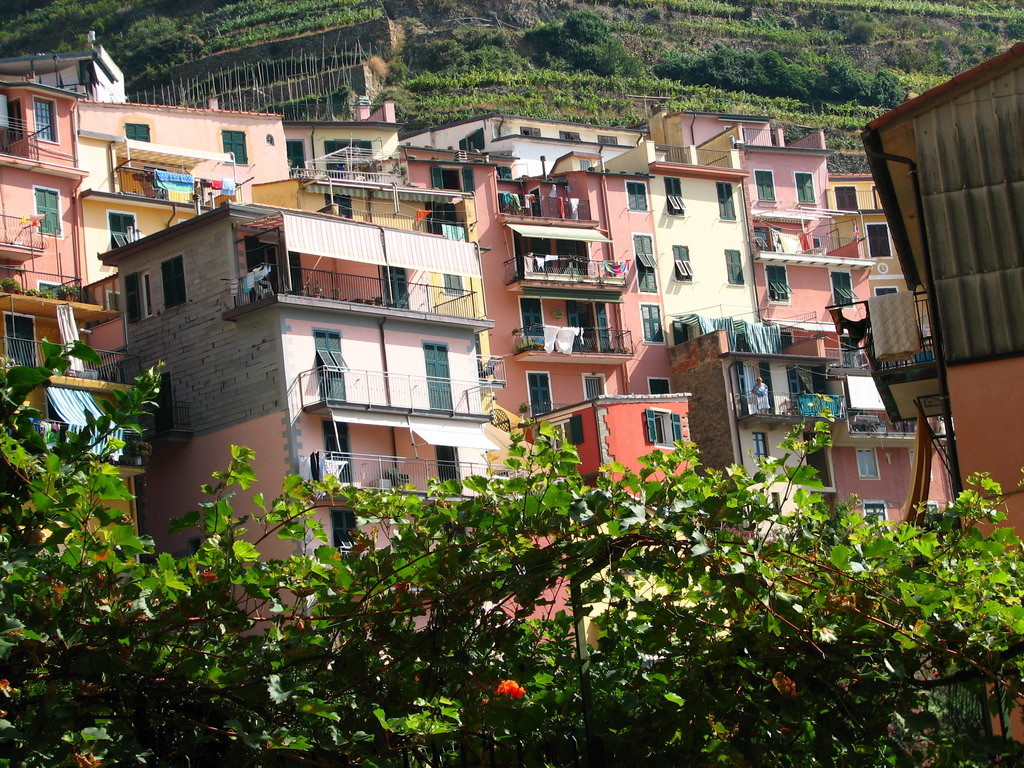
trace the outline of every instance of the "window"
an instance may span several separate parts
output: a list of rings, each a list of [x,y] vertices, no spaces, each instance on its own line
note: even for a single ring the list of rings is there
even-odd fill
[[[537,137],[542,137],[541,129],[536,127],[530,126],[521,126],[520,130],[520,134],[524,136]]]
[[[794,339],[792,331],[784,331],[780,331],[780,346],[784,349],[792,345],[794,341]]]
[[[664,332],[661,317],[661,311],[660,306],[652,304],[641,304],[640,306],[644,341],[651,343],[664,343]]]
[[[874,295],[877,296],[887,295],[898,292],[898,288],[891,286],[884,286],[882,287],[876,287],[874,290]]]
[[[34,119],[34,125],[36,134],[39,138],[52,142],[57,142],[55,118],[55,107],[54,102],[45,100],[33,99]]]
[[[482,126],[459,141],[459,150],[472,150],[479,151],[485,149],[485,138]]]
[[[671,446],[673,442],[683,439],[682,432],[681,418],[679,414],[652,409],[646,409],[643,415],[647,441],[656,445]]]
[[[802,204],[812,204],[816,202],[813,178],[812,173],[798,172],[794,174],[795,178],[798,202]]]
[[[126,123],[124,126],[124,134],[126,138],[138,141],[151,142],[150,126],[148,124],[132,123]]]
[[[105,293],[104,305],[105,309],[113,311],[120,311],[121,309],[120,292],[111,290],[106,290]]]
[[[776,201],[773,171],[768,170],[754,170],[757,195],[759,201],[773,202]]]
[[[582,171],[586,171],[590,170],[593,166],[593,161],[589,159],[578,159],[578,169]]]
[[[319,396],[326,401],[330,400],[341,401],[346,400],[345,364],[341,352],[341,337],[338,331],[314,329],[313,332]]]
[[[626,182],[627,206],[630,211],[648,211],[647,190],[646,182],[628,181]]]
[[[60,235],[62,231],[60,209],[59,191],[37,187],[34,190],[36,213],[44,216],[39,225],[39,231],[45,234]]]
[[[513,172],[511,166],[497,166],[497,178],[501,180],[513,180]]]
[[[688,246],[676,245],[672,247],[673,254],[674,276],[677,281],[686,282],[692,282],[693,278],[693,272],[690,260]]]
[[[753,456],[755,460],[759,460],[769,456],[767,438],[767,433],[763,432],[752,432],[753,448]]]
[[[290,168],[304,168],[306,159],[305,154],[305,145],[303,140],[299,139],[286,139],[286,157]]]
[[[782,265],[766,265],[765,270],[769,301],[778,302],[788,302],[791,294],[791,289],[788,283],[788,277],[786,267]]]
[[[887,506],[885,502],[879,501],[865,501],[862,506],[864,518],[869,521],[883,521],[887,519]]]
[[[800,394],[803,390],[803,385],[798,366],[792,365],[788,365],[786,369],[787,371],[787,385],[789,394],[793,395]]]
[[[657,263],[653,251],[653,238],[649,235],[638,234],[633,236],[634,244],[634,252],[636,264],[638,291],[656,294],[658,290],[657,281]]]
[[[845,211],[859,211],[856,188],[851,186],[838,186],[834,188],[835,204],[837,209]]]
[[[889,229],[887,224],[882,223],[880,224],[867,224],[866,229],[870,256],[874,258],[886,258],[892,256],[892,251],[889,236]]]
[[[337,206],[337,215],[346,218],[353,218],[353,212],[352,197],[347,195],[334,194],[330,198],[329,204]]]
[[[845,305],[857,301],[857,297],[852,288],[852,279],[850,273],[844,272],[830,272],[834,305]]]
[[[559,139],[563,140],[580,142],[580,133],[572,131],[559,131]]]
[[[436,166],[431,168],[431,184],[433,188],[440,189],[472,192],[475,188],[475,181],[473,169],[469,167],[457,168],[448,168]]]
[[[874,448],[867,449],[857,449],[856,453],[857,459],[859,477],[863,479],[879,479],[879,469]]]
[[[535,418],[552,410],[550,382],[549,374],[545,372],[527,372],[528,392],[531,416]]]
[[[572,415],[567,423],[566,435],[568,442],[574,445],[581,445],[584,441],[583,422],[583,418],[581,414]]]
[[[185,303],[186,299],[186,286],[182,256],[178,256],[161,263],[161,273],[164,307],[166,309]]]
[[[126,273],[124,280],[124,290],[126,301],[126,314],[128,322],[134,322],[151,315],[150,272]]]
[[[222,130],[222,148],[225,153],[233,153],[234,157],[234,162],[238,164],[248,164],[245,131]]]
[[[721,220],[736,221],[736,212],[733,197],[733,189],[731,183],[721,182],[716,182],[716,187],[720,216]]]
[[[680,216],[685,215],[686,207],[682,195],[680,178],[674,177],[665,177],[664,180],[666,199],[666,207],[669,215],[676,215]]]
[[[6,347],[7,355],[15,365],[32,367],[38,365],[35,338],[35,321],[33,316],[5,313],[5,323]]]
[[[597,143],[604,145],[618,145],[619,142],[617,136],[607,135],[602,135],[598,134],[597,137]]]
[[[744,285],[744,278],[740,251],[737,250],[725,249],[725,255],[727,270],[727,277],[729,285]]]
[[[348,550],[352,548],[353,544],[352,533],[357,527],[357,520],[354,512],[346,509],[331,509],[330,513],[331,519],[332,541],[332,545],[339,550]]]
[[[584,399],[591,399],[605,394],[605,377],[602,375],[584,375],[583,379],[584,391]]]
[[[127,213],[108,212],[108,227],[110,234],[110,243],[109,247],[112,249],[125,245],[134,237],[136,225],[135,215]]]
[[[671,390],[669,378],[648,378],[648,385],[649,393],[653,395],[670,394]]]
[[[443,279],[444,293],[449,296],[462,296],[464,292],[462,276],[453,274],[444,274]]]

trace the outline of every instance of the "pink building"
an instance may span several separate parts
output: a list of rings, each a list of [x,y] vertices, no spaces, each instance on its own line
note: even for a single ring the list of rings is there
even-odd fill
[[[23,292],[28,290],[81,289],[80,239],[78,197],[80,186],[87,173],[78,163],[76,118],[79,96],[68,91],[25,80],[21,81],[0,81],[0,185],[4,189],[0,201],[0,279],[12,280],[6,288]]]

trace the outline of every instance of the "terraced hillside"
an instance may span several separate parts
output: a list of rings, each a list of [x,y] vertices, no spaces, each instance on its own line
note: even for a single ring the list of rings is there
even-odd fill
[[[799,123],[822,125],[835,131],[834,142],[911,91],[919,91],[993,55],[1024,36],[1024,5],[1008,2],[943,3],[926,0],[620,0],[610,3],[563,0],[513,0],[497,3],[474,0],[162,0],[7,0],[0,24],[0,56],[84,48],[87,30],[94,29],[128,75],[130,92],[167,84],[187,73],[221,68],[252,46],[277,40],[274,51],[286,51],[315,32],[351,28],[356,30],[360,53],[380,53],[372,68],[385,92],[398,102],[401,119],[413,125],[441,122],[489,110],[623,124],[642,118],[653,102],[683,108],[769,113]],[[387,19],[394,23],[385,39],[358,39],[361,23]]]

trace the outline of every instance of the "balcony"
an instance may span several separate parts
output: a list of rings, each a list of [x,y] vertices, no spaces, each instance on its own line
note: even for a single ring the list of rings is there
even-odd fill
[[[309,412],[321,412],[335,408],[350,408],[398,413],[424,413],[487,418],[482,399],[483,388],[479,380],[463,381],[444,378],[322,366],[299,374],[297,381],[301,407]]]
[[[875,211],[883,209],[874,189],[864,189],[852,186],[839,185],[828,190],[828,200],[830,208],[837,210],[854,212],[859,211]]]
[[[498,193],[498,210],[501,215],[516,218],[539,218],[557,220],[592,222],[590,203],[588,199],[553,197],[530,195],[524,196],[512,193]]]
[[[120,467],[126,467],[145,468],[148,464],[152,448],[150,444],[136,433],[128,431],[123,431],[118,437],[126,443],[118,452],[109,458],[110,463]],[[48,445],[65,441],[68,432],[75,429],[66,422],[52,419],[33,419],[33,425],[37,432],[43,435]],[[104,439],[91,449],[98,452],[108,442]]]
[[[622,264],[601,260],[592,260],[574,256],[536,253],[532,252],[523,257],[516,257],[505,262],[505,282],[507,286],[522,283],[553,286],[580,285],[591,287],[608,288],[620,291],[625,285],[626,271]]]
[[[88,361],[76,361],[80,368],[68,370],[64,376],[80,379],[87,379],[131,386],[142,370],[141,358],[120,352],[94,350],[99,357],[99,364]],[[34,367],[43,365],[44,360],[41,341],[5,336],[2,339],[3,364],[7,366],[23,366]]]
[[[127,165],[122,165],[115,170],[115,191],[120,194],[140,197],[155,200],[187,204],[192,205],[196,196],[213,198],[221,196],[219,190],[213,187],[221,181],[193,176],[193,185],[190,191],[168,189],[161,186],[155,170],[147,168],[140,168]],[[223,196],[230,201],[234,199],[234,194]]]
[[[21,120],[8,118],[6,124],[0,127],[0,154],[26,160],[74,167],[75,159],[72,154],[59,151],[57,144],[39,138],[40,131],[32,130],[28,124]]]
[[[498,387],[504,386],[506,379],[505,361],[503,357],[493,356],[486,357],[480,356],[477,361],[478,373],[481,382],[485,382]]]
[[[172,401],[168,403],[160,403],[154,411],[143,415],[140,420],[144,436],[151,440],[163,440],[171,442],[187,440],[192,436],[193,430],[190,414],[190,407],[188,403],[176,401]]]
[[[355,182],[389,187],[398,186],[404,186],[408,183],[400,174],[383,172],[375,170],[363,170],[347,168],[331,168],[327,169],[307,168],[291,168],[289,177],[310,181],[329,180],[341,182]]]
[[[791,422],[807,419],[820,419],[826,416],[837,420],[846,418],[845,403],[838,395],[811,393],[770,393],[766,395],[747,394],[734,395],[736,414],[740,419],[749,418],[754,420]]]
[[[290,269],[291,282],[286,284],[284,271],[274,267],[265,277],[250,283],[243,276],[234,297],[235,308],[241,308],[275,296],[294,296],[358,306],[363,309],[391,315],[398,310],[477,320],[484,317],[475,291],[421,283],[393,282],[376,277],[305,268]]]
[[[335,477],[341,482],[362,488],[399,489],[411,486],[418,492],[426,492],[430,479],[458,480],[475,475],[485,476],[490,475],[511,476],[511,471],[503,467],[494,467],[481,463],[451,461],[341,452],[316,452],[326,475]]]
[[[843,237],[831,232],[822,234],[790,233],[773,231],[766,236],[757,234],[751,248],[759,253],[760,260],[773,260],[762,258],[764,254],[791,254],[797,256],[811,257],[798,261],[812,263],[815,256],[823,256],[840,259],[865,259],[864,237]]]
[[[631,331],[606,328],[580,328],[581,333],[573,337],[568,327],[546,326],[531,326],[524,330],[517,329],[513,334],[514,349],[518,360],[539,360],[603,364],[614,364],[633,354]],[[551,355],[560,355],[556,359]]]
[[[864,410],[850,408],[849,413],[849,437],[854,438],[914,438],[916,434],[916,420],[893,422],[889,418],[885,411]]]
[[[732,152],[728,150],[712,149],[705,149],[692,146],[656,145],[656,152],[659,160],[670,163],[728,168],[735,168]]]
[[[33,221],[27,216],[0,215],[0,257],[7,259],[22,261],[35,257],[45,246],[45,238],[39,231],[37,222]]]

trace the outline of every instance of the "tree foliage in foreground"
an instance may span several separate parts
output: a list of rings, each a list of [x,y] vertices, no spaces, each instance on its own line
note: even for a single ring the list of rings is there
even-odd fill
[[[753,476],[739,468],[699,474],[692,447],[650,456],[639,475],[615,466],[591,488],[581,482],[574,452],[543,438],[533,453],[514,452],[510,478],[468,478],[469,498],[454,480],[436,484],[426,499],[287,479],[280,499],[249,498],[251,450],[236,447],[231,465],[206,488],[207,500],[178,523],[205,536],[196,554],[178,559],[160,553],[109,505],[127,494],[113,467],[88,449],[100,435],[134,420],[155,386],[150,375],[91,426],[48,451],[29,420],[38,414],[22,405],[33,389],[68,366],[58,347],[46,344],[47,367],[0,369],[0,473],[0,766],[181,766],[402,765],[446,755],[473,765],[496,743],[501,764],[569,761],[572,737],[581,739],[580,671],[565,594],[570,579],[579,585],[596,641],[589,660],[595,728],[611,758],[623,764],[800,766],[977,765],[1001,753],[1019,757],[1018,745],[980,734],[980,703],[985,690],[1011,702],[1021,695],[1021,543],[1009,528],[983,534],[976,524],[999,520],[977,491],[968,492],[928,527],[885,526],[830,511],[813,491],[813,470],[768,459]],[[344,502],[354,507],[364,528],[347,554],[328,546],[314,514]],[[274,537],[294,544],[295,556],[262,560],[260,546]],[[769,489],[793,490],[796,512],[782,513],[773,506]],[[821,430],[806,445],[792,438],[785,449],[796,454],[824,442]]]

